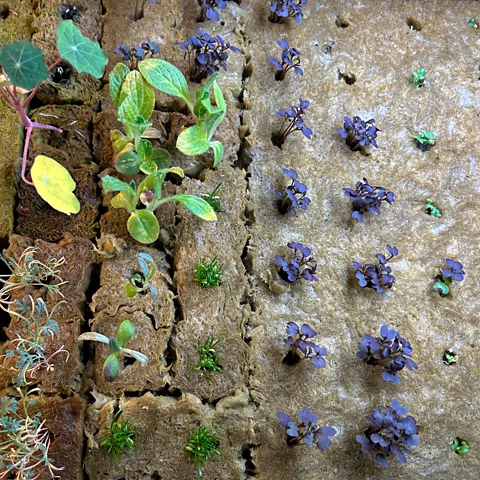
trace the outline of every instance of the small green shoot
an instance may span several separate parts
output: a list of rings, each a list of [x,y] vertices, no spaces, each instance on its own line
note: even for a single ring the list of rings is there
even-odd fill
[[[156,272],[156,266],[154,260],[149,254],[143,253],[138,253],[138,260],[141,272],[136,273],[131,277],[130,282],[125,287],[125,292],[128,297],[133,297],[139,293],[145,293],[149,290],[151,292],[154,299],[157,297],[157,290],[152,280]]]
[[[201,478],[202,474],[202,464],[208,460],[213,453],[220,455],[218,450],[219,442],[216,438],[215,431],[208,429],[202,425],[200,425],[197,432],[190,432],[190,438],[185,449],[194,455],[194,462],[196,466],[198,474]]]
[[[413,135],[413,139],[416,140],[417,144],[419,145],[423,145],[431,147],[435,145],[435,134],[432,132],[426,131],[423,131],[419,132],[415,135]]]
[[[418,68],[416,71],[412,72],[411,81],[416,87],[423,87],[426,75],[426,70],[422,68]]]
[[[451,348],[449,348],[445,350],[443,357],[443,362],[447,365],[452,365],[458,362],[458,354]]]
[[[475,18],[473,17],[469,19],[468,24],[471,28],[476,29],[480,28]]]
[[[100,446],[108,449],[108,453],[112,456],[115,463],[118,463],[118,456],[126,450],[132,450],[134,443],[133,438],[134,434],[131,428],[130,422],[126,419],[118,420],[119,415],[121,414],[122,410],[120,409],[113,417],[110,426],[108,435],[100,444]]]
[[[462,440],[458,436],[453,442],[451,446],[451,450],[460,455],[464,455],[469,451],[469,447],[466,441]]]
[[[214,349],[222,340],[217,340],[215,341],[213,336],[208,336],[207,341],[202,345],[199,340],[199,347],[200,359],[194,370],[198,371],[200,370],[214,372],[221,372],[223,368],[219,365],[221,358],[219,352],[222,348]]]
[[[200,260],[197,264],[195,268],[194,279],[201,284],[202,287],[214,287],[218,286],[223,282],[224,276],[223,270],[224,264],[218,262],[218,254],[215,254],[212,260],[208,262],[202,258]]]
[[[429,198],[427,198],[425,207],[426,209],[426,213],[429,215],[439,218],[442,216],[440,209],[433,204],[433,200]]]
[[[135,327],[130,320],[124,320],[119,326],[117,330],[117,338],[111,337],[109,338],[104,335],[94,332],[88,332],[81,334],[78,338],[79,341],[95,341],[110,345],[109,346],[111,353],[105,361],[103,367],[105,379],[110,382],[115,380],[120,372],[120,364],[119,357],[124,356],[132,357],[143,364],[147,363],[148,357],[140,352],[123,347],[133,336],[135,333]]]
[[[202,198],[211,206],[215,213],[220,213],[224,212],[224,211],[221,206],[220,198],[217,194],[218,190],[222,184],[222,182],[220,182],[211,193],[202,195]]]

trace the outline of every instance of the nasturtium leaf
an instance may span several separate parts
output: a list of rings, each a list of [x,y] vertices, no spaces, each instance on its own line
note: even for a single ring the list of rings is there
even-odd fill
[[[119,153],[120,152],[129,144],[130,140],[130,139],[123,134],[118,130],[111,130],[110,133],[110,138],[112,145],[113,150],[115,154]],[[133,150],[133,146],[132,144],[132,148]]]
[[[71,20],[59,23],[57,30],[58,41],[57,42],[57,47],[62,58],[66,60],[80,73],[85,72],[89,73],[96,78],[102,78],[105,66],[109,62],[106,54],[102,51],[98,42],[90,40],[82,35],[79,29],[75,26]]]
[[[155,102],[155,97],[153,88],[138,71],[135,70],[128,73],[122,87],[122,94],[132,98],[133,103],[136,107],[136,114],[141,115],[144,119],[148,120],[152,114]]]
[[[129,320],[124,320],[118,328],[117,337],[118,343],[121,348],[132,338],[134,334],[136,329],[133,323]]]
[[[130,71],[126,65],[122,63],[118,63],[112,72],[109,77],[109,82],[110,94],[117,110],[121,104],[126,97],[126,93],[122,91],[122,87],[126,77]]]
[[[119,155],[116,159],[115,163],[115,167],[117,171],[126,175],[134,175],[138,173],[140,169],[140,159],[136,153],[132,151],[128,151]]]
[[[40,49],[32,45],[29,41],[24,40],[4,45],[0,50],[0,63],[12,84],[30,91],[49,76],[43,53]]]
[[[136,296],[137,292],[137,289],[133,284],[129,283],[125,285],[125,292],[127,296],[131,298]]]
[[[179,136],[177,140],[176,146],[180,151],[186,155],[198,155],[203,153],[207,151],[209,147],[209,142],[207,138],[207,133],[204,128],[195,125],[184,130]]]
[[[221,142],[217,141],[211,141],[209,145],[213,150],[214,152],[214,162],[213,167],[217,166],[221,161],[223,157],[224,149],[223,145]]]
[[[129,218],[127,222],[127,229],[134,239],[141,243],[146,244],[152,243],[158,239],[160,229],[158,221],[153,213],[148,210],[136,210]]]
[[[80,212],[80,204],[78,200],[72,192],[76,189],[76,185],[69,173],[64,167],[54,160],[42,155],[38,155],[35,159],[34,163],[31,169],[31,176],[36,189],[41,198],[47,202],[50,206],[59,211],[68,215]]]
[[[107,357],[104,363],[103,369],[104,371],[104,375],[105,379],[109,382],[114,381],[117,377],[120,371],[120,366],[119,361],[116,354],[112,354]]]
[[[144,139],[140,140],[140,141],[138,145],[137,152],[139,157],[143,160],[149,159],[152,155],[153,147],[151,142],[147,140]]]
[[[177,201],[181,203],[189,209],[193,213],[204,220],[211,221],[217,220],[216,214],[210,205],[206,201],[199,197],[193,195],[183,194],[174,195],[167,198],[164,200],[173,201]]]
[[[168,151],[162,148],[155,148],[152,152],[150,159],[157,165],[157,169],[163,169],[168,168],[168,166],[170,162],[170,155]]]
[[[118,191],[126,191],[130,189],[129,184],[118,179],[118,178],[107,175],[102,178],[102,185],[103,189],[106,193]]]
[[[147,59],[139,63],[138,67],[141,73],[150,85],[159,90],[165,93],[179,97],[185,100],[190,109],[193,110],[188,87],[186,80],[182,72],[177,68],[164,60],[158,59]]]

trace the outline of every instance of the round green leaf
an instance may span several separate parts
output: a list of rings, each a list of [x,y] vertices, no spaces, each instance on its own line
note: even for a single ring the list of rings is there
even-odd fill
[[[0,63],[8,76],[11,83],[16,86],[23,88],[29,91],[43,81],[48,77],[48,72],[43,53],[40,49],[32,45],[29,41],[23,40],[3,46],[0,50]]]
[[[159,230],[160,230],[158,221],[153,213],[147,210],[137,210],[131,214],[127,222],[127,229],[134,239],[141,243],[148,244],[157,240],[159,235]]]
[[[32,179],[38,194],[44,200],[53,208],[68,215],[78,213],[80,209],[80,204],[78,200],[72,192],[76,189],[76,185],[69,173],[64,167],[54,160],[42,155],[38,155],[35,159],[31,172]]]
[[[134,334],[136,329],[133,323],[129,320],[125,320],[118,326],[117,336],[117,340],[120,347],[122,347],[132,338]]]
[[[117,377],[120,371],[120,365],[116,354],[112,354],[107,357],[104,363],[104,367],[103,367],[105,379],[109,382],[114,381]]]
[[[159,170],[167,168],[170,162],[170,155],[168,151],[162,148],[155,148],[152,152],[150,159],[157,165],[157,169]]]
[[[125,285],[125,292],[127,296],[131,298],[135,296],[138,292],[137,293],[137,289],[133,284],[129,283]]]
[[[57,47],[62,58],[66,60],[79,72],[85,72],[89,73],[96,78],[102,78],[105,66],[109,62],[106,54],[102,51],[98,42],[90,40],[82,35],[79,29],[75,26],[71,20],[62,22],[58,24],[57,33],[58,38]]]
[[[183,131],[179,136],[177,140],[176,146],[180,151],[186,155],[199,155],[207,151],[209,147],[209,142],[207,138],[207,133],[204,128],[195,125]]]
[[[434,289],[443,295],[448,295],[449,291],[449,287],[444,283],[440,281],[436,281],[433,286]]]
[[[115,162],[115,167],[118,172],[128,175],[134,175],[138,173],[140,168],[140,160],[137,154],[130,151],[126,151],[118,156]]]

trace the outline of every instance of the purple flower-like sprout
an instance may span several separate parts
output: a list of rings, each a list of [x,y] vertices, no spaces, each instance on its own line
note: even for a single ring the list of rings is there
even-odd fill
[[[302,278],[308,281],[312,281],[317,282],[318,280],[315,276],[317,265],[316,260],[311,255],[311,249],[297,242],[290,242],[286,245],[295,251],[292,259],[287,262],[284,258],[277,254],[274,264],[279,267],[280,267],[279,274],[282,279],[287,282],[292,283]]]
[[[277,45],[283,49],[281,53],[281,62],[274,58],[269,58],[269,62],[275,66],[276,71],[275,80],[280,81],[284,79],[286,74],[289,70],[293,69],[296,74],[303,76],[303,72],[300,67],[301,55],[298,49],[290,48],[289,43],[285,40],[281,40],[277,41]]]
[[[122,56],[122,60],[131,62],[130,65],[131,69],[136,69],[138,65],[138,62],[144,60],[149,53],[152,58],[153,55],[158,54],[160,49],[158,45],[147,37],[147,41],[142,42],[140,46],[136,45],[129,47],[124,44],[121,41],[118,48],[114,49],[114,53]]]
[[[310,446],[316,443],[318,449],[323,453],[326,448],[332,444],[330,438],[336,434],[336,430],[330,426],[317,427],[318,416],[312,413],[309,408],[305,406],[298,414],[300,423],[294,422],[288,415],[283,412],[278,412],[277,416],[280,420],[280,426],[286,430],[287,438],[287,444],[290,446],[302,445],[303,444]]]
[[[414,361],[410,358],[413,351],[411,344],[405,339],[399,335],[399,333],[393,329],[389,329],[383,325],[380,330],[380,337],[373,337],[369,335],[365,335],[358,347],[359,350],[355,356],[370,365],[378,365],[383,367],[383,372],[382,377],[385,381],[400,384],[400,379],[397,373],[405,367],[410,371],[419,369]]]
[[[386,202],[390,204],[394,203],[394,193],[383,187],[369,185],[367,178],[363,178],[363,182],[361,181],[357,182],[355,186],[355,190],[348,188],[343,188],[344,193],[352,203],[352,208],[353,210],[352,217],[356,219],[360,222],[363,222],[365,213],[369,212],[372,214],[381,214],[380,207],[382,202]]]
[[[372,264],[366,264],[364,265],[358,262],[352,262],[353,267],[356,269],[356,278],[358,279],[360,287],[365,288],[373,288],[380,294],[386,290],[391,289],[396,279],[391,273],[391,268],[387,264],[392,258],[398,255],[398,248],[387,245],[387,249],[390,254],[388,258],[381,254],[376,255],[379,263],[378,265]]]
[[[299,98],[299,106],[292,106],[286,110],[282,109],[278,110],[278,115],[285,119],[279,132],[274,134],[272,137],[273,144],[280,148],[281,148],[287,137],[291,134],[297,131],[301,131],[306,138],[310,139],[312,134],[312,130],[305,126],[303,118],[305,111],[309,106],[310,102]]]
[[[318,334],[307,324],[303,324],[301,327],[294,322],[288,322],[286,326],[286,332],[288,336],[284,341],[284,345],[290,347],[290,349],[283,362],[292,365],[306,359],[311,360],[312,365],[316,368],[326,368],[326,363],[324,357],[327,353],[326,349],[320,347],[311,341],[307,340],[316,336]]]
[[[144,9],[147,2],[147,0],[140,0],[136,0],[135,4],[134,21],[140,20],[140,19],[144,18]],[[151,4],[159,4],[159,0],[148,0]]]
[[[242,53],[240,49],[223,40],[218,34],[214,38],[200,28],[198,34],[191,37],[184,42],[179,42],[179,47],[187,53],[189,61],[189,74],[191,82],[199,83],[204,79],[219,71],[220,67],[224,70],[227,71],[226,62],[228,59],[228,50],[238,53]]]
[[[303,15],[302,9],[304,5],[309,1],[307,0],[271,0],[270,13],[268,20],[273,23],[281,23],[285,19],[289,17],[293,17],[298,23],[302,23]]]
[[[197,0],[201,8],[200,21],[213,20],[217,22],[221,21],[217,9],[220,10],[225,9],[227,5],[225,0]]]
[[[459,282],[463,281],[465,273],[463,269],[463,265],[459,262],[452,259],[447,259],[446,261],[447,267],[441,269],[441,274],[437,275],[433,288],[443,297],[447,296],[450,291],[450,286],[454,279]]]
[[[345,141],[352,151],[360,151],[366,155],[366,147],[372,145],[376,148],[378,148],[376,141],[377,133],[379,130],[375,125],[375,119],[371,119],[365,122],[359,116],[354,116],[352,121],[349,117],[344,117],[344,129],[336,130]]]
[[[417,436],[418,432],[417,428],[416,421],[412,416],[404,416],[409,410],[400,404],[398,400],[394,399],[391,406],[380,406],[372,412],[372,415],[365,418],[369,425],[362,435],[357,435],[356,439],[361,445],[362,452],[366,454],[374,453],[376,460],[382,467],[386,467],[388,463],[387,458],[390,454],[394,454],[402,463],[406,463],[405,452],[411,452],[410,447],[417,446],[420,442]]]
[[[288,214],[296,216],[296,208],[299,208],[305,211],[311,202],[310,198],[306,197],[307,191],[307,187],[302,183],[297,180],[298,176],[295,170],[292,169],[282,168],[282,170],[292,181],[290,185],[286,187],[283,193],[277,190],[275,192],[277,200],[279,212],[283,215]]]

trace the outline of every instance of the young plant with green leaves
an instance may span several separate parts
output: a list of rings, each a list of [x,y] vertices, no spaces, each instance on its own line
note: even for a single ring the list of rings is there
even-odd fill
[[[141,272],[137,272],[131,277],[130,282],[125,287],[125,292],[128,297],[133,297],[140,293],[145,293],[150,290],[154,299],[157,297],[157,290],[152,280],[157,270],[154,260],[149,254],[143,253],[138,253],[138,260]]]
[[[48,78],[51,71],[62,61],[68,61],[79,73],[86,72],[97,78],[101,78],[108,60],[98,43],[83,36],[80,31],[71,20],[59,23],[57,30],[57,47],[59,54],[58,59],[54,63],[47,67],[43,52],[26,40],[19,41],[5,45],[0,48],[0,63],[2,70],[0,77],[0,95],[11,108],[18,112],[26,131],[21,170],[21,177],[24,182],[35,187],[40,197],[52,207],[57,210],[68,215],[78,213],[81,207],[73,192],[77,186],[67,170],[55,160],[42,155],[36,157],[30,172],[32,181],[26,178],[27,157],[31,136],[33,129],[43,129],[62,134],[62,129],[53,126],[32,121],[28,116],[27,109],[42,83]]]
[[[465,273],[463,269],[463,265],[459,262],[452,259],[446,259],[447,266],[441,269],[441,273],[436,276],[436,280],[432,288],[442,297],[446,297],[450,292],[451,285],[454,279],[459,282],[464,280]]]
[[[435,144],[435,134],[432,132],[426,131],[423,131],[419,132],[415,135],[413,135],[413,139],[415,140],[417,144],[417,148],[418,148],[423,151],[426,151],[432,148]]]
[[[15,301],[9,313],[22,319],[24,330],[16,335],[19,337],[14,339],[9,343],[16,348],[7,348],[5,354],[0,356],[4,363],[0,365],[16,373],[13,379],[15,386],[22,387],[31,383],[35,373],[39,369],[44,368],[48,371],[53,371],[54,369],[50,362],[53,357],[60,353],[65,353],[68,361],[69,354],[62,345],[52,353],[47,355],[45,348],[45,341],[47,337],[54,337],[60,334],[59,324],[52,318],[58,305],[65,302],[58,302],[49,313],[43,299],[39,298],[35,301],[30,295],[31,308],[25,299]],[[16,359],[15,365],[8,367],[4,364],[10,364],[9,359]]]
[[[199,371],[199,370],[213,372],[221,372],[222,368],[220,365],[221,357],[219,352],[222,348],[215,348],[222,340],[215,340],[213,336],[209,336],[203,345],[199,342],[199,349],[200,357],[199,361],[194,370]]]
[[[454,350],[453,348],[447,348],[444,352],[443,359],[443,363],[447,365],[452,365],[458,362],[458,355]]]
[[[33,480],[38,477],[38,468],[46,467],[52,478],[60,478],[54,473],[64,469],[54,466],[48,455],[51,433],[45,425],[45,420],[41,420],[41,412],[31,416],[28,409],[36,403],[29,397],[40,389],[33,389],[24,394],[21,389],[17,388],[20,399],[10,396],[5,396],[0,399],[1,408],[0,429],[0,478],[14,478],[18,480]]]
[[[451,446],[451,450],[460,455],[464,455],[469,451],[469,447],[466,441],[461,439],[457,437],[453,442]]]
[[[134,445],[133,436],[134,438],[134,433],[131,428],[130,420],[124,419],[118,421],[118,418],[122,412],[121,408],[113,417],[110,424],[108,435],[100,444],[100,446],[107,449],[108,453],[112,456],[115,463],[118,463],[118,457],[126,450],[132,450]]]
[[[201,257],[199,261],[195,267],[194,277],[195,281],[199,282],[202,287],[216,287],[220,285],[223,281],[225,275],[223,271],[224,264],[218,261],[218,254],[214,254],[216,255],[209,261]]]
[[[214,430],[209,429],[202,425],[199,425],[197,432],[190,432],[190,438],[185,449],[193,454],[194,458],[194,462],[196,466],[198,474],[201,478],[202,474],[202,464],[206,463],[213,453],[220,455],[218,448],[219,442],[216,437]]]
[[[217,193],[219,189],[222,184],[222,182],[220,182],[214,189],[211,193],[205,194],[202,195],[202,198],[211,206],[215,213],[220,213],[224,212],[224,211],[221,206],[220,198],[217,194]]]
[[[469,19],[468,24],[471,28],[476,29],[480,28],[479,27],[479,25],[476,20],[475,17],[473,17]]]
[[[433,200],[427,197],[426,201],[425,210],[427,214],[435,217],[440,218],[442,215],[440,209],[434,205]]]
[[[412,72],[411,78],[411,82],[417,87],[423,87],[424,85],[425,80],[426,76],[426,70],[422,68],[418,68],[416,71]]]
[[[147,363],[148,357],[140,352],[123,347],[135,334],[135,327],[130,320],[124,320],[119,326],[117,330],[117,336],[109,338],[97,332],[88,332],[81,334],[78,338],[79,341],[97,341],[109,345],[111,353],[104,362],[103,368],[105,379],[110,382],[116,379],[120,372],[120,358],[125,356],[133,358],[143,364]]]

